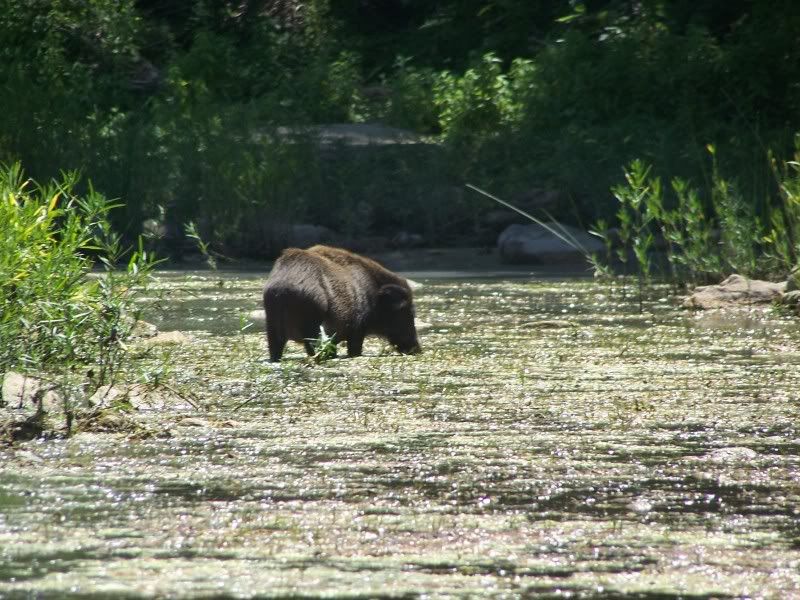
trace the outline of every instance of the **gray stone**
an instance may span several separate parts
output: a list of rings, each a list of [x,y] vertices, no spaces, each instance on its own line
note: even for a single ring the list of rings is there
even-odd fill
[[[776,283],[759,280],[751,280],[737,274],[730,276],[718,285],[699,286],[683,302],[684,308],[704,309],[720,308],[741,305],[748,305],[769,303],[781,298],[786,286],[785,282]]]
[[[422,332],[431,329],[432,325],[433,324],[415,318],[415,327],[417,331],[418,332]]]
[[[247,313],[245,316],[247,320],[258,326],[264,326],[266,322],[265,313],[264,309],[256,309]]]
[[[67,420],[62,396],[56,391],[55,386],[41,379],[14,372],[8,372],[3,376],[2,393],[2,400],[0,400],[0,440],[12,441],[32,439],[46,433],[53,433],[67,428]]]
[[[800,290],[800,266],[795,266],[791,271],[787,279],[786,286],[786,291],[789,292],[797,290]]]
[[[146,386],[133,384],[116,386],[106,385],[99,387],[88,401],[94,406],[110,407],[116,404],[128,404],[132,410],[139,411],[164,410],[178,410],[183,411],[197,409],[195,405],[186,398],[181,397],[167,389],[156,388],[152,389]]]
[[[587,233],[576,228],[549,222],[548,226],[570,240],[572,244],[566,242],[541,225],[535,223],[524,225],[515,224],[508,227],[500,234],[497,245],[502,260],[509,263],[572,263],[586,260],[587,254],[598,253],[605,250],[601,241]]]
[[[9,408],[23,409],[27,412],[34,412],[40,409],[48,413],[61,412],[63,408],[63,399],[55,390],[55,386],[41,379],[14,372],[7,372],[4,377],[2,388],[2,400],[1,404]]]
[[[200,427],[207,428],[212,425],[206,420],[201,418],[193,417],[188,417],[183,419],[178,423],[182,426],[193,427]]]
[[[134,324],[131,333],[132,337],[137,338],[152,338],[158,334],[158,328],[154,324],[141,320],[137,320]]]

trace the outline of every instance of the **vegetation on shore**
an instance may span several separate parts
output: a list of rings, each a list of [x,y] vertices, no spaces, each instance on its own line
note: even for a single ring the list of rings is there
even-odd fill
[[[607,221],[599,220],[593,233],[604,239],[607,250],[605,258],[593,258],[599,267],[609,269],[615,259],[622,263],[625,272],[647,280],[658,274],[667,274],[673,282],[705,282],[719,279],[734,272],[749,277],[785,277],[798,262],[797,236],[800,231],[800,137],[798,137],[794,160],[778,161],[770,156],[777,197],[756,208],[744,198],[736,182],[722,176],[718,166],[716,150],[712,145],[707,148],[711,158],[711,194],[706,202],[699,190],[684,178],[674,177],[666,187],[661,178],[652,174],[652,167],[636,159],[625,170],[625,183],[611,189],[620,206],[615,217],[620,227],[611,231]],[[659,264],[653,259],[656,249],[664,255],[667,264]]]
[[[87,193],[78,195],[79,178],[75,173],[63,173],[60,179],[42,185],[27,179],[19,164],[0,167],[0,374],[15,371],[44,376],[63,399],[65,412],[83,402],[101,386],[112,383],[127,357],[126,343],[132,335],[139,310],[136,295],[146,286],[155,260],[140,246],[135,249],[125,248],[111,226],[109,216],[115,205],[87,183]]]
[[[622,182],[622,167],[637,158],[652,166],[648,177],[691,181],[704,217],[713,216],[719,180],[733,185],[747,212],[770,232],[772,213],[782,194],[767,157],[771,151],[779,162],[791,155],[794,133],[800,129],[800,48],[796,43],[800,5],[790,1],[706,3],[608,0],[535,3],[512,0],[358,3],[197,0],[190,2],[136,0],[50,3],[8,0],[0,28],[0,82],[5,104],[0,119],[0,161],[21,162],[37,181],[48,181],[64,169],[77,169],[124,206],[112,215],[114,229],[133,241],[148,221],[161,249],[173,252],[184,243],[183,224],[193,220],[203,238],[226,255],[272,256],[280,247],[279,228],[292,221],[325,225],[352,239],[415,230],[430,244],[493,243],[496,234],[483,217],[493,206],[462,189],[466,180],[514,202],[534,188],[560,191],[559,204],[548,208],[557,219],[587,225],[603,218],[613,227],[618,205],[610,189]],[[320,145],[305,126],[376,121],[412,130],[426,142],[363,148]],[[683,191],[664,186],[665,211],[680,206]],[[712,170],[705,149],[709,144],[718,149]]]

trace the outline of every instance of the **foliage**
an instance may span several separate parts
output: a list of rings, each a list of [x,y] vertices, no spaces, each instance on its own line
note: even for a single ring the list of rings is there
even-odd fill
[[[229,254],[271,255],[282,245],[280,230],[286,223],[310,220],[354,236],[392,235],[402,228],[422,229],[432,243],[484,240],[478,224],[488,205],[456,199],[441,191],[471,180],[512,199],[533,187],[557,188],[572,200],[554,211],[554,218],[576,221],[610,220],[619,208],[610,190],[617,181],[619,167],[639,157],[665,174],[708,185],[712,179],[704,148],[712,143],[719,153],[718,173],[738,173],[735,187],[716,190],[717,200],[703,199],[702,211],[714,203],[734,222],[757,218],[769,229],[785,227],[788,215],[764,212],[780,193],[764,155],[768,148],[783,157],[791,149],[791,133],[800,130],[800,46],[796,43],[800,6],[787,0],[717,3],[606,0],[591,3],[573,0],[544,3],[519,0],[359,3],[198,0],[48,1],[6,0],[0,31],[0,88],[5,104],[0,117],[0,161],[21,161],[36,180],[48,181],[63,168],[79,170],[123,206],[111,215],[114,229],[133,241],[148,218],[161,221],[173,255],[181,255],[184,222],[194,221],[202,237]],[[375,121],[412,129],[437,144],[420,151],[382,149],[368,160],[351,147],[322,148],[310,126]],[[731,260],[754,267],[744,250]]]
[[[337,342],[335,339],[335,334],[329,336],[321,325],[319,337],[309,339],[314,350],[314,354],[312,358],[314,362],[319,363],[335,358],[337,355]]]
[[[77,196],[75,190],[79,180],[75,173],[64,173],[62,179],[43,186],[26,179],[19,163],[0,169],[0,372],[12,368],[35,372],[66,373],[78,366],[89,368],[96,386],[110,382],[124,360],[126,340],[131,336],[137,313],[136,291],[146,284],[154,261],[141,247],[130,253],[122,269],[118,265],[126,253],[118,235],[112,231],[108,216],[114,205],[89,186],[87,194]],[[92,273],[97,264],[101,267],[100,273]]]
[[[763,208],[763,219],[756,215],[752,206],[744,201],[737,191],[736,182],[722,177],[717,165],[716,148],[708,146],[712,164],[710,188],[706,192],[707,204],[702,199],[703,195],[682,178],[674,178],[671,183],[672,197],[667,197],[660,178],[651,175],[651,167],[640,160],[634,160],[625,171],[626,184],[615,186],[613,192],[618,201],[619,242],[618,255],[624,265],[630,256],[635,256],[638,275],[646,279],[659,270],[653,259],[656,237],[662,241],[673,279],[680,282],[716,279],[733,272],[748,276],[785,276],[795,266],[800,248],[793,234],[800,226],[800,137],[798,137],[794,160],[779,162],[772,158],[777,185],[781,193]],[[601,232],[608,231],[606,223],[598,223],[596,229]]]

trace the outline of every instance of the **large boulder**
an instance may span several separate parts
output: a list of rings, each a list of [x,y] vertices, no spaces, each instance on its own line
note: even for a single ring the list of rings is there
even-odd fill
[[[786,288],[786,282],[775,283],[766,281],[749,279],[737,274],[733,274],[719,284],[715,285],[699,286],[683,302],[684,308],[703,309],[721,308],[739,305],[765,304],[780,299]]]
[[[571,244],[566,242],[541,225],[535,223],[523,225],[515,224],[508,227],[500,234],[497,244],[502,261],[509,263],[530,263],[534,264],[553,263],[573,263],[585,260],[587,254],[598,253],[604,251],[604,246],[600,240],[579,229],[551,222],[546,225],[574,243]]]

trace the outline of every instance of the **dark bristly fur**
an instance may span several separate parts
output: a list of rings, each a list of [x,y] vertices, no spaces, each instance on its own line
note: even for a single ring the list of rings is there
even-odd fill
[[[288,340],[303,343],[308,354],[313,355],[313,346],[309,340],[319,337],[320,326],[337,340],[346,342],[349,356],[360,356],[365,335],[377,335],[385,338],[402,353],[417,353],[420,349],[414,322],[414,311],[412,293],[407,281],[374,261],[343,249],[317,245],[306,250],[291,248],[285,250],[277,260],[265,286],[263,295],[270,360],[276,362],[280,360]]]

